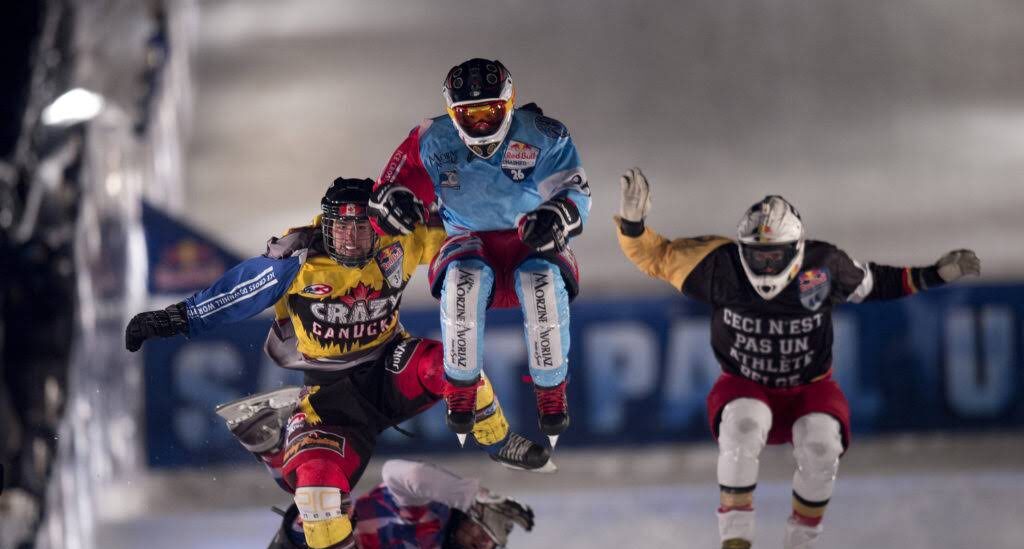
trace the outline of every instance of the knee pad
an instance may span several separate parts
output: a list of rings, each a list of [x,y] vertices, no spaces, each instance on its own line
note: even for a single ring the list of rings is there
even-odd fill
[[[485,446],[492,445],[504,439],[509,431],[509,425],[488,378],[483,375],[483,384],[477,389],[476,404],[476,418],[473,430],[474,439],[480,444]]]
[[[800,498],[811,504],[826,502],[831,496],[839,464],[839,459],[843,451],[840,423],[830,415],[822,413],[813,413],[801,417],[794,423],[793,430],[794,455],[797,465],[793,486],[795,494]]]
[[[772,416],[770,408],[760,400],[748,398],[741,398],[732,401],[723,408],[719,428],[719,437],[718,482],[723,487],[738,489],[753,489],[757,481],[760,453],[765,446],[768,434],[771,428]]]
[[[530,371],[535,384],[545,387],[556,386],[564,380],[567,372],[567,360],[570,344],[570,332],[569,296],[560,271],[554,264],[542,259],[534,258],[526,261],[516,269],[515,288],[523,311],[525,336],[527,343]]]
[[[304,486],[296,489],[294,500],[303,522],[303,529],[308,547],[315,549],[345,547],[353,542],[353,527],[348,515],[350,500],[348,496],[336,487],[322,486]]]
[[[483,348],[482,338],[485,322],[485,314],[494,284],[494,271],[482,261],[475,259],[455,261],[448,265],[441,291],[440,306],[445,373],[452,379],[463,381],[473,381],[479,374],[482,366]]]

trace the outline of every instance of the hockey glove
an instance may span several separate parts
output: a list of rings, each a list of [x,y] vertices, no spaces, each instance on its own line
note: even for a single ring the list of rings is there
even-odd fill
[[[566,197],[557,197],[543,203],[535,210],[524,215],[518,223],[518,233],[521,240],[528,246],[538,251],[560,253],[566,249],[568,238],[579,235],[582,231],[582,223],[579,211],[575,204]]]
[[[972,250],[961,249],[948,252],[939,259],[935,265],[938,275],[944,282],[948,283],[956,280],[966,275],[980,276],[980,260]]]
[[[469,518],[484,528],[497,545],[502,547],[507,544],[508,536],[515,524],[527,531],[531,531],[534,525],[534,514],[531,508],[511,498],[489,492],[486,488],[481,488],[468,512]]]
[[[188,334],[189,330],[185,302],[179,302],[162,310],[148,311],[135,315],[130,321],[126,329],[125,339],[126,349],[132,352],[138,351],[145,340],[155,337],[170,337],[180,334]]]
[[[417,224],[425,223],[428,217],[427,211],[422,201],[418,199],[412,191],[401,185],[393,184],[379,187],[372,193],[368,203],[371,222],[378,233],[395,236],[411,234]]]

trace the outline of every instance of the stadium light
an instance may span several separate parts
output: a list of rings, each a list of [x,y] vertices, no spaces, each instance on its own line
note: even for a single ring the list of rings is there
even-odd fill
[[[102,96],[82,88],[74,88],[61,95],[42,111],[42,122],[49,126],[67,126],[90,120],[96,116],[103,108],[104,100]]]

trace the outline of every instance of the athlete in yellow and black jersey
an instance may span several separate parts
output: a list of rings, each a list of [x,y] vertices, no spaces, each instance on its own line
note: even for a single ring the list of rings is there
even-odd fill
[[[248,259],[227,272],[213,286],[161,311],[148,311],[135,316],[126,329],[126,348],[135,352],[147,338],[204,333],[223,323],[247,319],[272,306],[277,314],[264,349],[280,366],[305,371],[305,386],[282,438],[283,418],[269,398],[253,397],[227,406],[238,410],[266,406],[249,414],[252,420],[233,423],[232,430],[244,445],[264,461],[295,495],[310,548],[352,547],[352,529],[346,511],[348,494],[365,469],[379,433],[424,411],[439,400],[445,389],[441,343],[411,336],[403,330],[398,317],[402,293],[417,266],[431,262],[446,236],[443,229],[419,225],[405,235],[377,237],[365,212],[373,180],[337,179],[321,201],[323,212],[313,223],[272,239],[264,256]],[[510,467],[543,471],[553,470],[547,449],[512,432],[488,382],[477,393],[475,438],[492,459]]]

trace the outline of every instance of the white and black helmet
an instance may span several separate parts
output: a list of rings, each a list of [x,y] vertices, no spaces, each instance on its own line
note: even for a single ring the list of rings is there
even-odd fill
[[[771,195],[751,206],[740,221],[738,228],[738,241],[742,266],[755,291],[765,300],[772,300],[796,277],[803,263],[805,244],[803,223],[797,210],[781,196]]]
[[[510,73],[500,61],[475,58],[466,61],[452,68],[445,77],[442,90],[447,112],[461,139],[474,154],[483,158],[489,158],[497,151],[507,135],[511,125],[515,103],[515,91]]]

